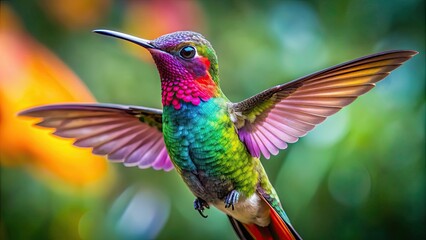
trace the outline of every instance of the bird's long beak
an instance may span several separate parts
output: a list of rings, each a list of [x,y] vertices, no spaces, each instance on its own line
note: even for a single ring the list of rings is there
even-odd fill
[[[100,34],[114,37],[129,41],[136,44],[148,49],[156,49],[156,47],[149,42],[151,41],[144,39],[140,38],[123,33],[118,32],[109,30],[99,29],[97,30],[93,30],[93,32]]]

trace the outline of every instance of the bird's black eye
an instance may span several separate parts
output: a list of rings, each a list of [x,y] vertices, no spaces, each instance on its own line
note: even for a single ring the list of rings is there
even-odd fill
[[[196,49],[192,46],[186,46],[182,48],[179,53],[180,56],[185,59],[191,59],[195,56],[196,52]]]

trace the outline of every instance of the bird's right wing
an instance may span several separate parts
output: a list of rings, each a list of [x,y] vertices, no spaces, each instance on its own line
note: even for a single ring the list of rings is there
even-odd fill
[[[61,137],[77,139],[73,144],[80,147],[88,147],[93,148],[93,153],[99,155],[107,155],[111,161],[122,162],[126,166],[137,166],[140,168],[146,168],[151,167],[155,169],[162,169],[166,171],[173,169],[173,165],[167,152],[164,141],[162,131],[162,110],[149,108],[111,104],[93,104],[66,104],[48,105],[32,108],[19,113],[19,116],[42,118],[42,121],[35,125],[48,128],[55,128],[56,130],[53,134]]]
[[[371,90],[377,82],[384,78],[392,71],[417,53],[413,51],[389,51],[367,56],[332,67],[281,85],[275,86],[245,100],[238,103],[230,104],[229,111],[238,131],[239,137],[253,156],[258,157],[262,154],[265,158],[269,158],[271,154],[276,155],[280,149],[285,149],[288,143],[293,143],[331,115],[352,102],[359,96]]]

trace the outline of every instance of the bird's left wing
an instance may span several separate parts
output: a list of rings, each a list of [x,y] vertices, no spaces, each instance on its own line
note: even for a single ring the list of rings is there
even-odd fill
[[[392,71],[417,53],[413,51],[389,51],[367,56],[332,67],[295,80],[291,82],[273,87],[264,91],[241,102],[230,104],[229,111],[236,127],[241,141],[244,142],[251,155],[259,158],[261,153],[264,157],[269,158],[271,154],[276,155],[280,149],[285,149],[288,143],[293,143],[331,115],[352,102],[359,96],[371,90],[377,82],[384,78]]]
[[[55,128],[56,130],[53,134],[61,137],[77,139],[73,144],[80,147],[88,147],[93,148],[93,153],[99,155],[107,155],[111,161],[122,162],[126,166],[137,166],[141,168],[146,168],[151,167],[155,169],[163,169],[167,171],[173,169],[172,163],[165,147],[162,131],[162,110],[142,107],[111,104],[68,104],[48,105],[29,109],[19,113],[20,116],[24,116],[42,118],[42,121],[35,125],[48,128]]]

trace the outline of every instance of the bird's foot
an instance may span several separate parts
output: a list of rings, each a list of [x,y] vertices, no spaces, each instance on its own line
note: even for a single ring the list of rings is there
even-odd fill
[[[209,215],[204,215],[203,212],[205,209],[205,208],[209,209],[210,207],[206,201],[202,199],[197,197],[194,201],[194,209],[198,211],[200,215],[204,218],[207,218],[208,216]]]
[[[234,210],[234,204],[238,203],[240,193],[236,190],[232,190],[226,197],[224,201],[225,205],[225,209],[226,208],[232,207],[232,210]]]

